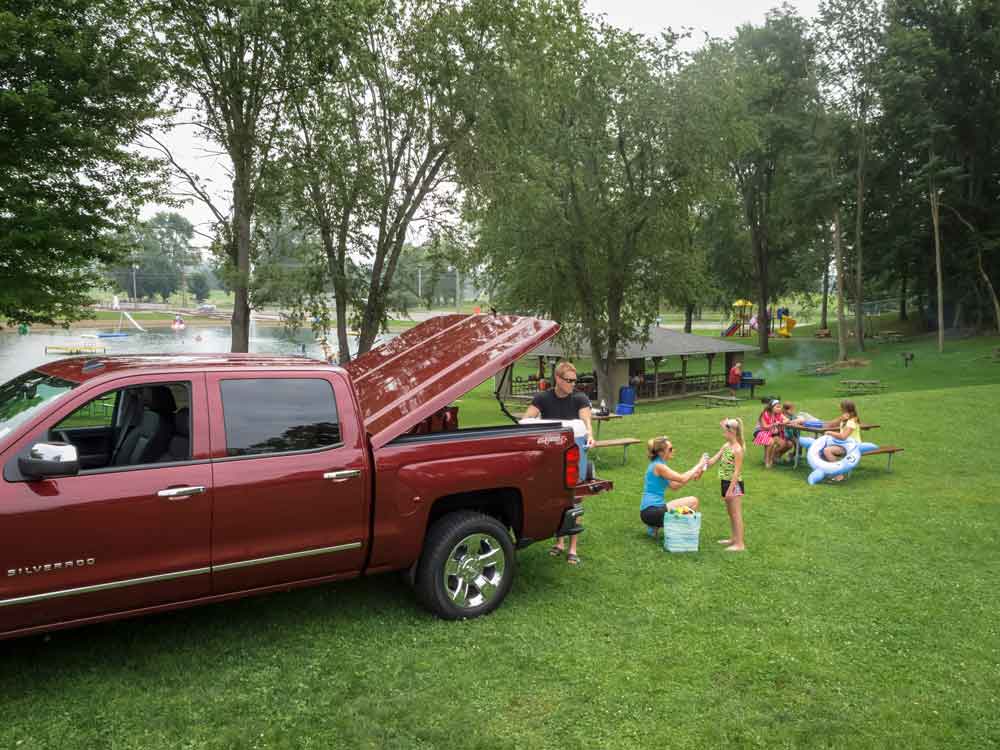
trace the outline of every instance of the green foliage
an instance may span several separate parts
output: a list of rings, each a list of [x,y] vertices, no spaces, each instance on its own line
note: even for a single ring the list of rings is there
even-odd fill
[[[141,300],[158,296],[165,302],[176,291],[181,288],[183,269],[195,261],[197,254],[190,244],[193,237],[193,226],[180,214],[160,212],[149,220],[138,225],[131,234],[129,241],[130,250],[128,261],[112,268],[111,275],[118,287],[128,295],[137,295]]]
[[[654,41],[583,18],[572,5],[539,6],[521,29],[503,38],[512,64],[489,112],[476,122],[472,152],[464,155],[463,167],[470,189],[468,215],[477,228],[478,255],[494,288],[491,295],[505,308],[538,312],[567,324],[586,340],[600,369],[611,367],[622,343],[642,339],[658,312],[660,299],[667,295],[684,302],[683,292],[702,271],[690,234],[693,207],[713,185],[722,168],[715,145],[724,136],[713,108],[700,100],[705,94],[678,77],[681,59],[672,36]]]
[[[205,301],[208,297],[211,291],[208,276],[202,272],[195,272],[187,276],[187,289],[195,298],[200,303]]]
[[[745,117],[757,137],[749,146],[732,155],[730,164],[742,202],[745,224],[750,234],[752,265],[758,310],[767,309],[775,293],[779,293],[804,259],[800,250],[810,249],[816,228],[816,217],[804,214],[795,194],[791,168],[796,155],[805,150],[812,122],[809,109],[816,100],[816,82],[812,73],[815,51],[804,21],[788,5],[770,12],[762,26],[745,25],[739,28],[733,44],[736,74]],[[761,325],[758,344],[763,352],[768,352],[769,342],[765,327]]]
[[[81,318],[83,308],[90,303],[88,292],[98,281],[98,264],[114,262],[125,251],[117,235],[134,219],[138,205],[155,195],[154,162],[128,148],[145,122],[155,114],[162,73],[149,49],[146,29],[137,13],[138,4],[126,0],[8,0],[0,10],[0,315],[12,322],[65,322]]]
[[[426,233],[438,233],[442,224],[455,219],[456,187],[452,161],[481,110],[492,95],[493,73],[500,64],[496,39],[506,24],[516,24],[520,15],[515,2],[439,0],[388,0],[376,3],[319,3],[322,23],[303,26],[297,84],[287,100],[288,126],[282,133],[285,210],[310,227],[322,243],[336,300],[340,352],[346,352],[347,309],[359,310],[359,351],[368,351],[391,309],[407,304],[408,296],[398,296],[394,280],[408,233],[415,224]],[[364,269],[359,287],[349,277],[349,255]]]
[[[221,146],[231,162],[231,210],[219,206],[197,175],[174,162],[175,173],[186,182],[192,196],[207,204],[216,219],[216,249],[224,259],[226,281],[235,292],[232,335],[232,351],[248,352],[252,273],[253,228],[261,194],[274,167],[274,142],[284,117],[283,104],[292,85],[293,62],[302,23],[312,17],[306,4],[271,3],[259,0],[147,0],[146,11],[156,30],[155,51],[171,74],[175,109],[184,111],[186,120],[192,120],[204,137]]]

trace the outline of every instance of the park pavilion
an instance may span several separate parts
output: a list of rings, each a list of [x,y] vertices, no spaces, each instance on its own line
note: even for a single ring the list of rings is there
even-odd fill
[[[727,371],[747,353],[757,351],[757,347],[711,336],[693,335],[653,325],[649,330],[649,340],[645,343],[631,343],[620,347],[619,357],[610,375],[612,382],[609,391],[616,398],[622,385],[635,387],[637,401],[678,398],[724,390]],[[529,398],[537,392],[539,379],[543,377],[552,382],[555,364],[563,359],[575,362],[589,357],[585,344],[577,347],[563,345],[557,338],[544,343],[527,356],[537,360],[537,374],[526,378],[501,373],[496,377],[501,396]],[[578,367],[578,388],[594,398],[597,392],[596,373],[581,372]]]

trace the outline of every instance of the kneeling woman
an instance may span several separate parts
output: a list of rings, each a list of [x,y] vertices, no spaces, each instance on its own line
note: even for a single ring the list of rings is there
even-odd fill
[[[667,462],[673,455],[675,448],[667,436],[651,438],[646,445],[650,462],[645,473],[644,488],[640,509],[640,516],[650,536],[655,536],[657,528],[662,528],[664,515],[668,512],[684,505],[697,510],[699,500],[693,496],[682,497],[667,502],[665,496],[666,489],[678,490],[692,480],[700,477],[704,469],[701,461],[686,472],[679,473],[668,466]]]

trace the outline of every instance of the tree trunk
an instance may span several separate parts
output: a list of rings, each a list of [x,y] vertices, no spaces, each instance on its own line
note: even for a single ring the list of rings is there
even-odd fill
[[[351,359],[347,329],[347,304],[349,293],[346,273],[347,235],[346,226],[349,222],[349,216],[344,218],[335,241],[328,221],[321,220],[321,235],[328,262],[328,268],[333,286],[337,334],[338,362],[342,365],[347,364]]]
[[[828,302],[830,282],[829,276],[830,258],[830,254],[828,251],[824,257],[823,288],[821,306],[820,329],[828,329]]]
[[[231,322],[231,351],[235,353],[247,353],[249,349],[250,308],[249,303],[250,255],[250,236],[252,208],[246,188],[238,170],[234,182],[233,205],[233,242],[232,253],[237,272],[234,287],[234,307]]]
[[[974,226],[961,215],[957,210],[950,206],[947,206],[966,227],[969,230],[976,242],[977,256],[977,264],[978,270],[990,295],[991,300],[994,308],[995,320],[998,333],[1000,333],[1000,301],[991,280],[985,270],[982,261],[982,246],[979,240],[978,234]]]
[[[847,357],[847,327],[844,308],[844,279],[845,271],[841,235],[840,211],[838,207],[834,212],[833,225],[833,238],[835,258],[837,273],[837,309],[838,331],[838,361],[845,361]]]
[[[900,296],[900,304],[899,321],[908,321],[907,304],[907,297],[908,267],[905,263],[901,271]]]
[[[866,130],[862,121],[860,134],[856,186],[855,248],[856,254],[856,301],[855,332],[859,351],[865,351],[864,336],[864,315],[863,306],[864,298],[863,253],[862,249],[863,225],[864,186],[866,155]]]
[[[766,243],[762,228],[751,224],[751,237],[755,269],[758,283],[758,310],[757,314],[758,336],[758,344],[761,354],[769,354],[769,325],[767,319],[767,308],[769,300],[768,269],[768,261]]]
[[[688,333],[692,333],[692,323],[695,309],[695,305],[688,303],[685,308],[685,315],[684,332]]]
[[[610,373],[615,363],[613,356],[603,357],[599,347],[591,341],[591,355],[597,379],[598,389],[597,397],[599,401],[603,400],[610,404],[617,403],[617,394],[612,394],[612,385],[610,381]]]
[[[977,252],[977,262],[979,271],[990,294],[994,310],[997,332],[1000,333],[1000,301],[993,285],[983,266],[981,248]]]
[[[937,299],[938,351],[943,353],[944,345],[944,324],[942,268],[940,238],[939,215],[939,197],[932,177],[929,181],[929,194],[932,218],[935,252],[936,284]]]

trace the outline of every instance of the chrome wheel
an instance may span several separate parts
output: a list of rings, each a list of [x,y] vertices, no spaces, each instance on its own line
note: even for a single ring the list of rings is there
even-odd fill
[[[490,533],[473,533],[463,538],[453,547],[445,563],[443,573],[443,583],[446,595],[455,606],[462,608],[475,608],[490,603],[497,595],[503,582],[506,565],[506,556],[500,541]]]

